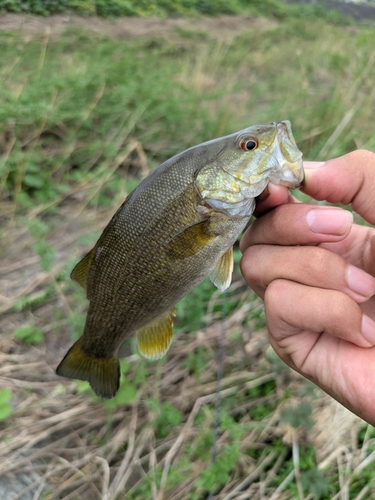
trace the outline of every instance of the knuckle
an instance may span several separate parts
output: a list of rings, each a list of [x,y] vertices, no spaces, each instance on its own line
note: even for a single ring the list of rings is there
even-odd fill
[[[345,275],[345,271],[346,265],[344,260],[340,256],[328,249],[318,246],[300,248],[303,253],[303,258],[304,266],[302,271],[301,271],[307,284],[314,284],[314,286],[320,286],[324,288],[340,289],[344,286],[346,286]]]
[[[267,320],[267,326],[269,334],[278,344],[280,342],[285,338],[289,336],[290,332],[290,325],[285,321],[284,316],[285,311],[288,306],[289,299],[291,295],[291,283],[285,280],[277,279],[270,283],[267,288],[265,293],[264,300],[265,312]]]
[[[286,297],[290,294],[290,284],[287,280],[281,279],[276,279],[269,284],[266,289],[264,298],[265,308],[267,312],[274,313],[278,314]]]
[[[344,322],[347,323],[347,318],[351,316],[350,312],[351,312],[354,305],[354,309],[358,309],[357,308],[353,300],[347,295],[343,292],[337,291],[331,291],[331,301],[330,299],[326,307],[329,308],[329,312],[331,323],[335,325],[340,325]]]
[[[262,250],[263,245],[256,245],[251,247],[247,248],[242,257],[240,263],[240,269],[242,274],[244,278],[250,286],[254,285],[261,286],[261,276],[263,275],[259,260]]]

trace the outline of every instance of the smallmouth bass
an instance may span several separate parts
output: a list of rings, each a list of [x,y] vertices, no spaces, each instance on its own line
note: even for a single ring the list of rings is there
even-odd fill
[[[148,359],[157,359],[165,355],[171,344],[175,304],[208,276],[221,291],[230,285],[233,267],[233,245],[248,223],[255,206],[255,199],[270,182],[296,188],[302,185],[304,178],[302,155],[295,142],[289,120],[267,125],[255,125],[236,133],[195,146],[167,160],[140,183],[119,208],[92,249],[73,269],[70,277],[86,289],[89,306],[83,335],[69,350],[56,370],[58,375],[88,381],[97,395],[106,398],[112,398],[118,390],[120,376],[118,350],[124,339],[135,332],[140,353]]]

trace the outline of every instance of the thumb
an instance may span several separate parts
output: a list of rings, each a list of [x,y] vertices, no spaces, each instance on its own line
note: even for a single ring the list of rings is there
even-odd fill
[[[302,191],[317,200],[325,200],[331,203],[341,203],[345,205],[351,204],[354,211],[356,212],[369,222],[375,225],[375,206],[374,197],[375,175],[375,154],[369,151],[363,150],[358,150],[338,158],[321,163],[315,162],[304,162],[305,172],[305,184]]]

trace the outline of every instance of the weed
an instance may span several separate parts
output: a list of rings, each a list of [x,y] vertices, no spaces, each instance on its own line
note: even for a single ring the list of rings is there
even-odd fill
[[[195,377],[199,380],[200,376],[206,366],[207,366],[208,360],[212,358],[212,354],[211,354],[201,346],[199,346],[196,351],[192,351],[188,353],[186,360],[184,361],[184,365],[187,369],[193,373]]]
[[[44,337],[41,329],[30,325],[24,325],[18,328],[14,332],[14,339],[20,340],[26,344],[39,344],[44,341]]]
[[[40,260],[40,265],[43,271],[51,271],[54,262],[55,256],[54,250],[48,242],[46,237],[50,229],[40,218],[36,217],[34,218],[25,220],[25,223],[34,239],[34,243],[32,247],[35,253],[39,256]]]
[[[132,383],[125,379],[121,383],[119,390],[114,398],[110,400],[103,402],[108,410],[113,411],[118,407],[122,405],[126,405],[135,401],[137,397],[137,391],[136,386]]]
[[[0,421],[5,419],[11,415],[13,410],[10,402],[12,398],[12,391],[9,389],[0,389]]]
[[[324,476],[322,472],[313,466],[311,466],[306,470],[301,471],[301,481],[304,491],[310,494],[313,498],[318,500],[325,497],[326,493],[328,493],[328,483]]]
[[[310,418],[312,412],[312,408],[311,404],[307,401],[302,401],[299,405],[292,408],[285,409],[281,416],[281,421],[284,422],[289,423],[292,427],[296,428],[300,426],[308,430],[312,428],[314,424],[314,420]]]
[[[269,15],[280,19],[293,18],[324,18],[329,22],[343,24],[346,20],[337,11],[327,9],[323,3],[308,5],[288,5],[279,0],[179,0],[155,0],[151,2],[146,0],[27,0],[0,0],[0,12],[25,12],[40,15],[46,15],[69,10],[73,10],[88,15],[94,14],[105,17],[130,16],[159,16],[164,17],[170,15],[178,16],[201,15],[212,16],[222,14],[239,14],[250,13],[254,15]]]
[[[160,401],[154,399],[150,399],[147,401],[147,405],[153,414],[157,415],[156,416],[153,422],[155,428],[155,432],[157,437],[162,438],[166,437],[170,432],[170,426],[176,426],[182,422],[183,418],[181,412],[170,402],[161,403]]]

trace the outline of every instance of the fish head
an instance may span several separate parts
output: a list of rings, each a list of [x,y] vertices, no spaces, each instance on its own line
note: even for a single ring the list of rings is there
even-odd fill
[[[196,173],[195,184],[201,199],[214,209],[234,217],[250,217],[256,204],[254,198],[262,192],[270,181],[277,184],[281,184],[291,188],[298,188],[303,185],[304,175],[301,152],[298,148],[293,136],[290,122],[286,120],[268,125],[255,125],[234,134],[214,141],[216,150],[220,144],[219,152],[214,159],[206,164]]]

